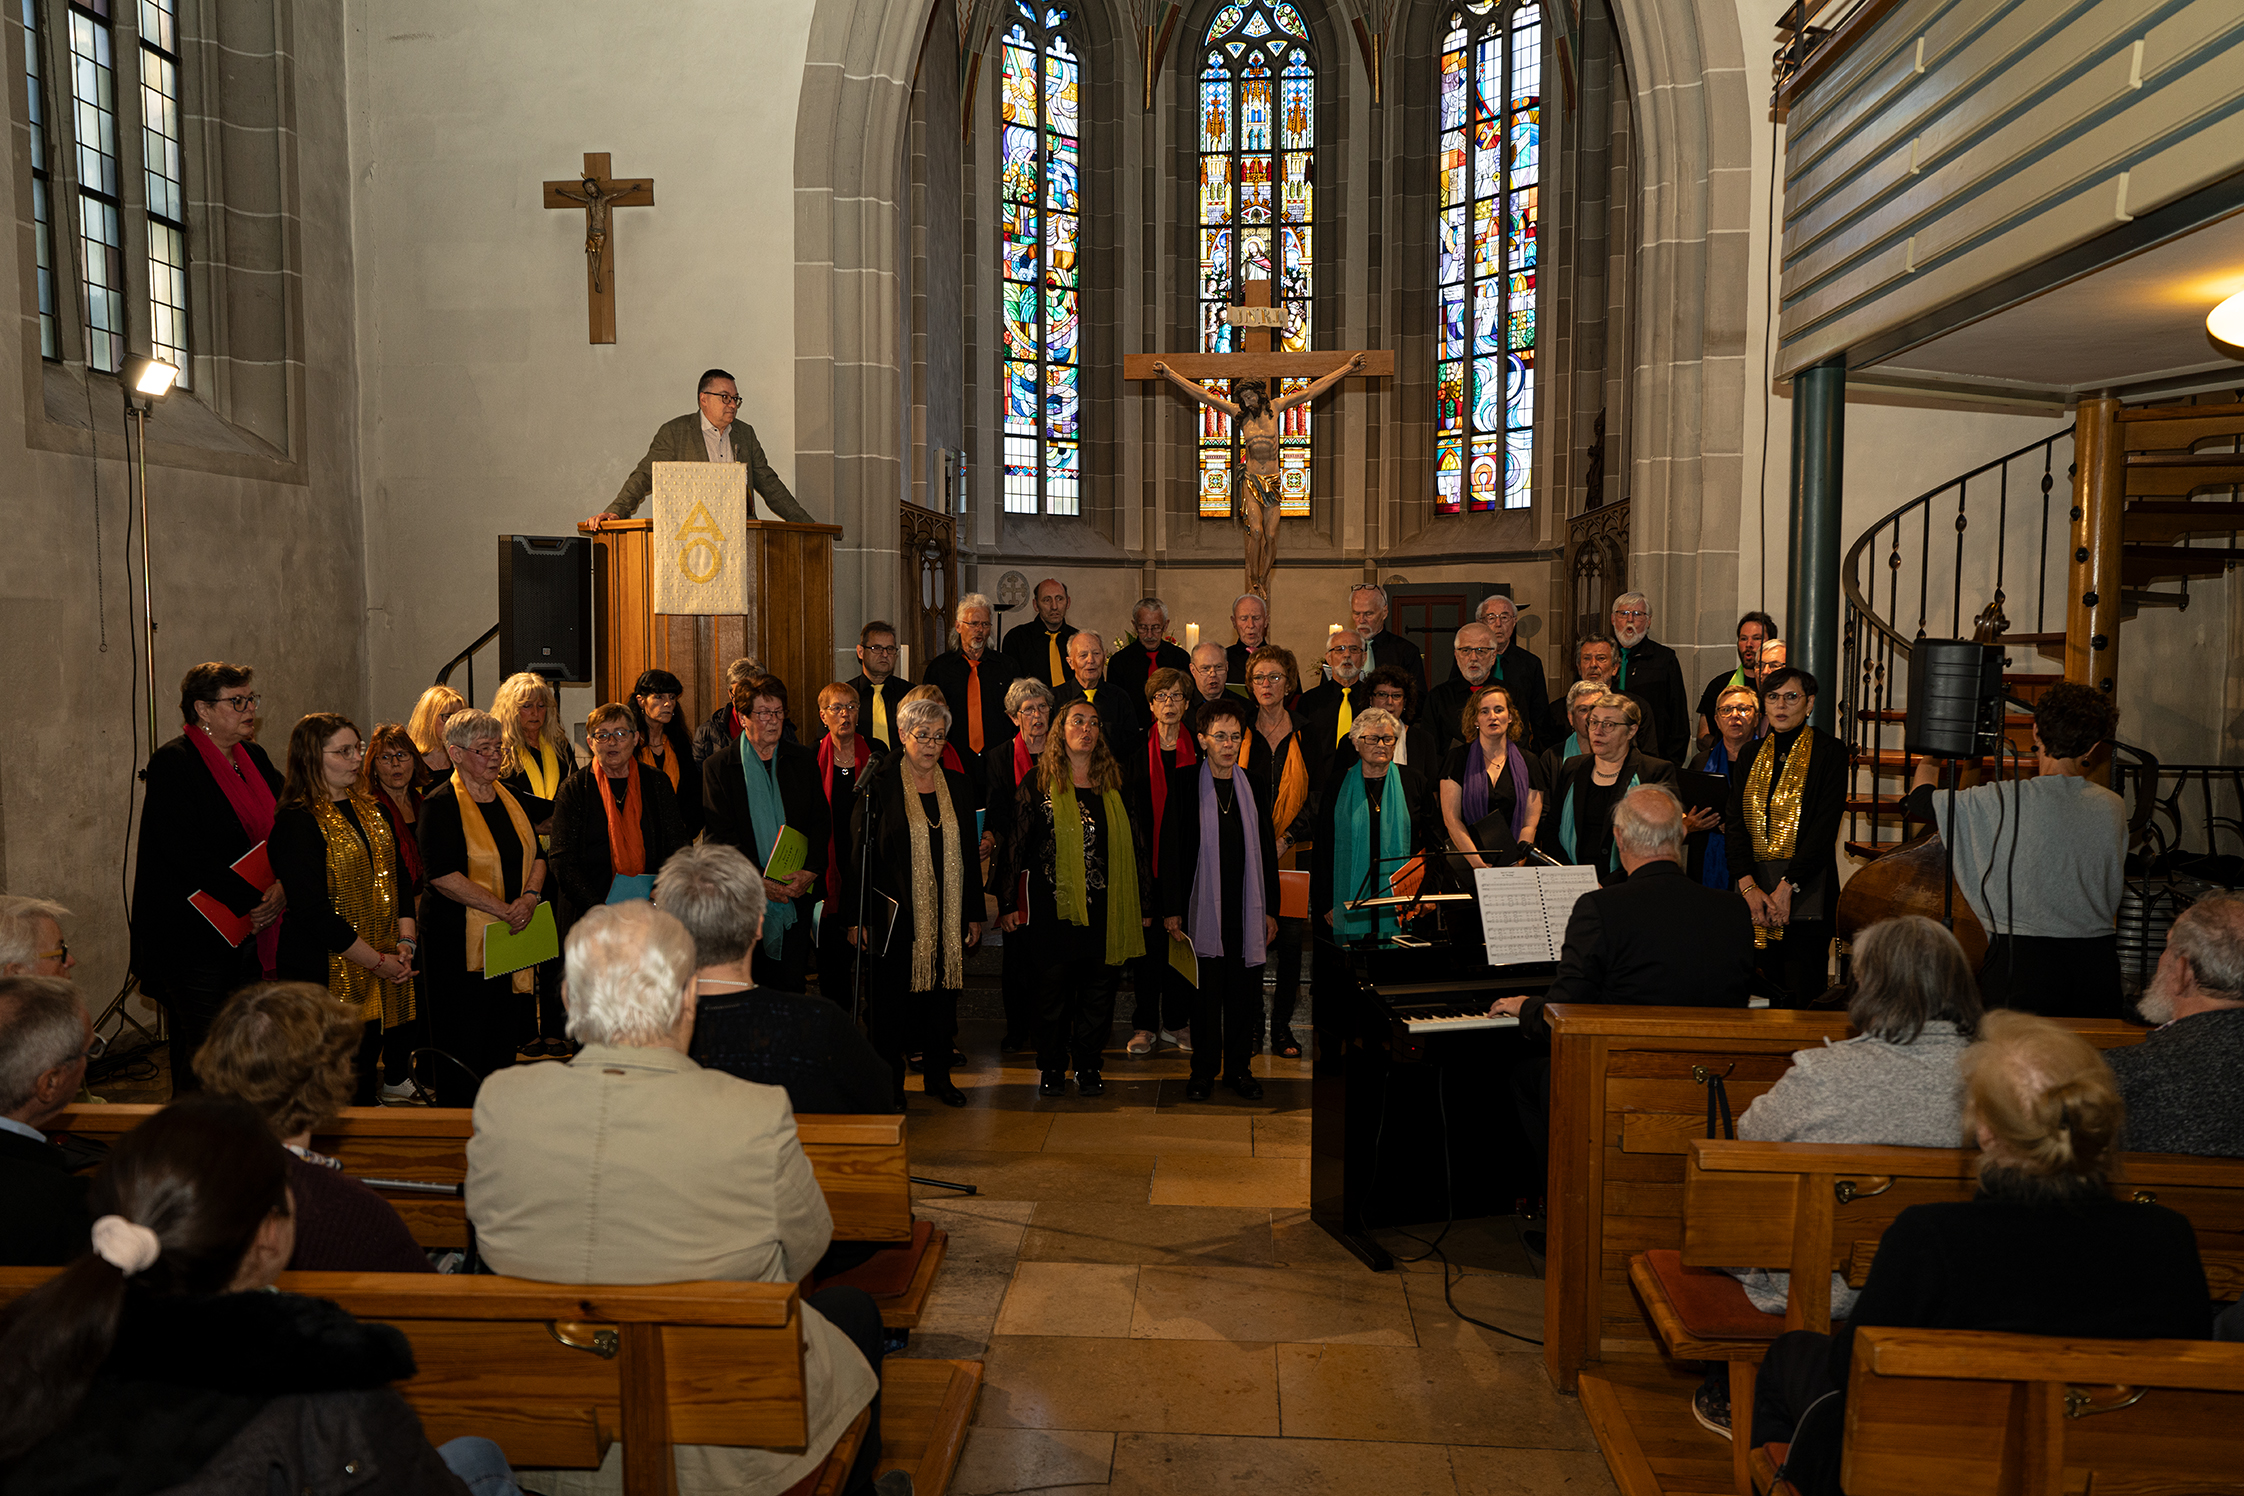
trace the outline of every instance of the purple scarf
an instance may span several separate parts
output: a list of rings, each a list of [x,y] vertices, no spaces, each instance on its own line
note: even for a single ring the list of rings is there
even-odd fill
[[[1460,818],[1469,828],[1487,815],[1490,790],[1484,754],[1477,734],[1468,748],[1464,781],[1460,786]],[[1509,824],[1513,840],[1518,841],[1524,828],[1529,796],[1529,785],[1525,756],[1516,743],[1506,738],[1506,765],[1515,797]]]
[[[1219,901],[1223,884],[1220,856],[1219,810],[1212,774],[1203,760],[1199,799],[1200,845],[1194,879],[1193,903],[1188,925],[1194,952],[1203,957],[1224,956],[1222,916]],[[1259,844],[1259,810],[1246,775],[1235,770],[1232,779],[1237,798],[1236,809],[1241,819],[1244,846],[1242,932],[1244,944],[1243,964],[1248,967],[1262,966],[1267,961],[1265,879]]]

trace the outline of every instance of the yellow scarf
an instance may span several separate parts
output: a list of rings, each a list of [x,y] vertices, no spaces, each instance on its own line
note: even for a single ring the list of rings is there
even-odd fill
[[[1781,776],[1777,776],[1774,797],[1770,793],[1775,744],[1773,737],[1765,741],[1748,774],[1745,813],[1756,862],[1786,861],[1794,855],[1802,814],[1802,801],[1813,733],[1803,730],[1788,755]]]
[[[909,781],[909,768],[905,765],[901,782],[911,843],[913,930],[911,992],[963,988],[963,957],[965,933],[960,920],[960,893],[967,876],[961,849],[963,838],[947,788],[947,777],[938,768],[934,790],[941,819],[941,884],[936,880],[930,823],[920,796]]]
[[[327,884],[330,903],[361,937],[381,953],[395,952],[398,933],[399,904],[394,843],[387,820],[370,799],[353,797],[360,830],[356,831],[334,802],[322,799],[311,808],[325,841]],[[380,1019],[385,1030],[412,1020],[416,1013],[413,983],[391,984],[345,958],[342,952],[331,952],[328,961],[329,988],[333,994],[359,1009],[362,1020]]]
[[[563,775],[551,741],[541,738],[537,746],[539,754],[538,761],[533,762],[525,756],[517,755],[517,763],[528,780],[533,793],[540,799],[552,800],[557,792]]]
[[[1296,731],[1287,738],[1285,760],[1277,770],[1271,818],[1274,832],[1282,836],[1293,823],[1307,800],[1307,776],[1299,740],[1301,735]]]
[[[496,844],[458,769],[451,777],[462,819],[463,832],[469,856],[468,876],[470,881],[505,904],[520,896],[520,888],[509,890]],[[537,857],[537,843],[523,809],[507,789],[494,781],[493,788],[500,803],[505,807],[521,848],[523,883]],[[480,972],[483,966],[484,931],[501,920],[466,905],[465,965],[468,970]],[[534,991],[534,968],[525,967],[512,974],[512,991],[523,993]]]

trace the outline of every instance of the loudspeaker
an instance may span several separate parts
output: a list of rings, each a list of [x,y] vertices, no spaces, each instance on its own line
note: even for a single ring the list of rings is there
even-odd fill
[[[592,545],[586,536],[498,536],[500,617],[499,646],[502,673],[535,672],[555,682],[588,683],[593,679],[593,604]]]
[[[1971,641],[1918,639],[1911,647],[1904,749],[1912,755],[1946,758],[1978,757],[1997,753],[2001,730],[2003,653],[2000,648]]]

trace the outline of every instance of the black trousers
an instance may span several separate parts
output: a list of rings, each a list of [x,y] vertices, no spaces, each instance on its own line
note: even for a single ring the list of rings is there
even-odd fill
[[[768,955],[763,942],[759,940],[752,951],[751,976],[756,986],[796,994],[807,993],[807,980],[813,956],[814,938],[809,926],[809,908],[798,901],[796,905],[797,919],[782,938],[780,957],[774,958]]]
[[[142,989],[163,1008],[167,1026],[167,1044],[174,1096],[201,1089],[201,1083],[193,1071],[192,1060],[231,993],[260,980],[254,936],[235,952],[239,959],[227,965],[208,967],[173,967],[157,975],[141,972]]]
[[[1052,1071],[1102,1069],[1102,1052],[1112,1032],[1112,1016],[1122,967],[1105,962],[1105,926],[1101,917],[1087,927],[1058,922],[1050,929],[1031,927],[1034,976],[1030,983],[1036,1008],[1035,1028],[1039,1070]]]
[[[417,1006],[416,1017],[383,1032],[380,1053],[381,1066],[384,1081],[393,1085],[401,1082],[409,1075],[411,1051],[427,1044],[427,1025]],[[422,1002],[426,1002],[427,983],[425,977],[419,979]]]
[[[856,948],[845,937],[851,918],[828,908],[818,931],[816,949],[816,966],[821,994],[846,1010],[851,1010],[855,997]]]
[[[1990,939],[1988,954],[1977,976],[1985,1006],[2014,1008],[2050,1017],[2117,1018],[2123,1016],[2122,976],[2115,935],[2079,939],[1998,935]]]
[[[1166,928],[1158,923],[1148,929],[1148,952],[1131,962],[1135,999],[1131,1020],[1131,1029],[1158,1033],[1192,1023],[1196,1004],[1194,990],[1171,963],[1166,948],[1170,940]]]
[[[1033,938],[1027,930],[1007,935],[1001,947],[1001,985],[1006,1035],[1017,1044],[1032,1044],[1038,1029],[1038,1005],[1035,995],[1036,958],[1033,952]]]
[[[1213,1080],[1220,1073],[1229,1080],[1251,1075],[1251,1061],[1260,1044],[1262,965],[1245,966],[1240,957],[1200,957],[1198,964],[1199,982],[1193,1009],[1193,1047],[1190,1072],[1194,1080]]]
[[[878,1379],[883,1366],[884,1332],[878,1307],[863,1289],[836,1285],[805,1295],[802,1302],[817,1311],[850,1339],[865,1359]],[[877,1472],[880,1453],[881,1393],[876,1389],[864,1438],[843,1489],[846,1496],[863,1496],[872,1491]]]
[[[910,991],[911,957],[908,943],[898,940],[903,949],[873,959],[869,974],[866,1019],[867,1036],[876,1052],[891,1066],[895,1097],[903,1098],[907,1053],[922,1055],[923,1090],[933,1092],[947,1087],[957,1028],[957,1012],[961,994],[957,988]]]
[[[1783,940],[1771,940],[1765,949],[1755,953],[1757,971],[1782,995],[1771,1000],[1791,1009],[1807,1008],[1830,987],[1829,958],[1835,927],[1833,920],[1796,921],[1785,928]]]
[[[441,972],[424,993],[423,1000],[429,1045],[451,1055],[479,1079],[515,1064],[516,1045],[536,1002],[535,994],[514,992],[511,975],[485,979],[470,972]],[[462,1104],[447,1100],[444,1105]]]
[[[1756,1383],[1750,1435],[1755,1446],[1774,1442],[1792,1444],[1786,1463],[1794,1488],[1809,1496],[1837,1491],[1843,1440],[1844,1393],[1833,1382],[1828,1368],[1832,1337],[1818,1332],[1792,1331],[1778,1336],[1764,1356]],[[1733,1430],[1740,1410],[1732,1409]],[[1818,1409],[1803,1428],[1811,1407]]]
[[[1308,921],[1303,918],[1279,918],[1276,942],[1271,949],[1274,984],[1270,1006],[1270,1036],[1273,1050],[1290,1038],[1301,984],[1302,949],[1308,933]],[[1256,1039],[1260,1039],[1258,1014]]]

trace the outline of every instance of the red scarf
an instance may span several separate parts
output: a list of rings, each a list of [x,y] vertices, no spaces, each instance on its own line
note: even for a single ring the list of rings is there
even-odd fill
[[[830,810],[829,846],[824,881],[825,898],[831,903],[839,900],[840,839],[845,830],[845,807],[834,805],[834,736],[829,732],[820,738],[818,749],[819,776]],[[853,734],[854,773],[861,780],[869,764],[872,748],[870,741],[862,734]]]
[[[605,814],[612,875],[631,876],[645,874],[647,860],[642,823],[642,802],[640,778],[636,761],[626,763],[627,790],[624,804],[619,808],[615,802],[606,773],[596,762],[591,766]]]
[[[1025,735],[1017,734],[1013,740],[1013,762],[1016,785],[1027,780],[1031,770],[1031,755],[1027,747]]]
[[[371,786],[374,797],[391,824],[394,842],[403,861],[410,881],[417,886],[423,881],[423,867],[418,849],[414,824],[406,821],[400,806],[384,787],[375,781]],[[408,796],[413,799],[417,813],[421,802],[419,796],[413,796],[409,787]]]
[[[1162,820],[1167,796],[1167,770],[1161,759],[1158,724],[1148,731],[1146,741],[1147,765],[1153,815],[1150,858],[1153,872],[1158,875],[1159,867]],[[1191,732],[1180,723],[1176,751],[1176,767],[1192,766],[1198,762]]]
[[[238,743],[228,754],[218,750],[208,733],[196,724],[183,724],[183,733],[196,749],[226,797],[241,826],[253,845],[267,841],[275,819],[276,803],[274,791]],[[269,977],[276,967],[280,920],[276,920],[259,933],[257,942],[261,973]]]

